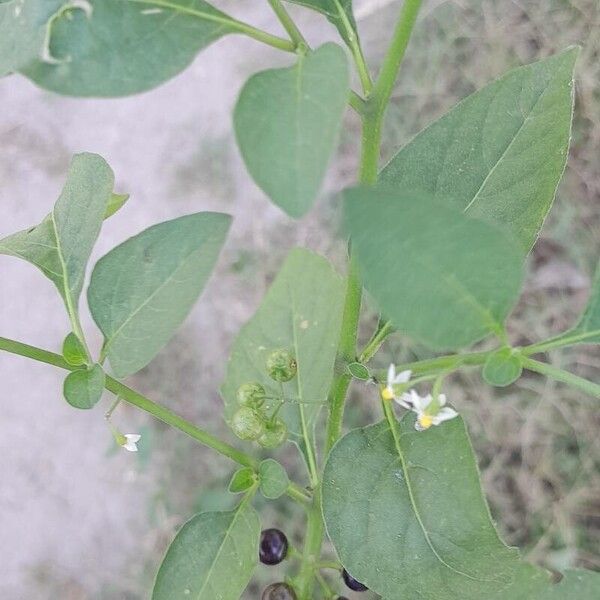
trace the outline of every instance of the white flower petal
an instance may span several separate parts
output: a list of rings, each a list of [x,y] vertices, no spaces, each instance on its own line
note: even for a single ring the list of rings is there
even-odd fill
[[[438,400],[440,408],[441,407],[445,406],[447,402],[447,398],[445,394],[441,393],[438,396]]]
[[[141,439],[141,434],[124,434],[119,442],[125,450],[132,452],[138,452],[137,442]],[[124,440],[124,443],[121,441]]]
[[[451,408],[447,407],[441,409],[438,414],[433,417],[433,424],[438,425],[445,421],[450,420],[458,416],[458,412]]]
[[[400,400],[406,404],[410,409],[414,409],[415,398],[416,399],[418,399],[418,394],[413,390],[408,391],[410,392],[406,392],[402,394]]]
[[[390,364],[387,375],[387,382],[388,386],[390,386],[394,383],[395,375],[395,366],[394,364]]]
[[[394,397],[394,401],[401,406],[406,409],[411,410],[412,408],[412,404],[410,400],[410,396],[407,394],[402,394],[400,398],[396,397]]]
[[[431,403],[432,401],[432,396],[429,394],[423,397],[418,394],[415,391],[413,399],[414,410],[419,413],[424,412]]]
[[[397,384],[401,384],[406,383],[410,380],[412,372],[409,370],[405,370],[396,375],[394,379],[394,383]]]

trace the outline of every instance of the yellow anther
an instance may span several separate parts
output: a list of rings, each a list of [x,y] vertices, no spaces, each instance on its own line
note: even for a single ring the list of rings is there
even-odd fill
[[[381,395],[382,399],[387,400],[391,400],[394,398],[394,394],[392,390],[388,387],[384,387],[381,391]]]
[[[421,414],[418,418],[418,422],[420,426],[423,430],[425,430],[429,428],[433,425],[433,418],[431,415],[425,414]]]

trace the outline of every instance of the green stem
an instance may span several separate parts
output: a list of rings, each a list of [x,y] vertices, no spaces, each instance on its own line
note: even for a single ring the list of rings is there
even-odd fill
[[[290,482],[286,491],[286,495],[300,503],[306,506],[310,506],[312,498],[306,491],[294,482]]]
[[[362,284],[359,277],[358,266],[350,250],[349,264],[342,320],[342,326],[337,355],[339,363],[344,364],[356,360],[356,346],[362,297]],[[303,563],[300,573],[298,590],[300,600],[311,600],[314,581],[313,563],[319,557],[324,530],[320,506],[320,494],[315,492],[313,512],[309,513]],[[341,435],[346,396],[352,377],[343,371],[335,376],[328,396],[329,410],[326,432],[326,455]],[[379,145],[365,144],[365,134],[363,134],[363,142],[360,173],[360,182],[365,183],[376,182],[379,152]],[[367,115],[363,114],[363,132],[371,127]],[[307,561],[313,560],[312,564]]]
[[[135,406],[188,435],[201,444],[211,448],[241,465],[257,469],[259,461],[201,429],[168,409],[158,404],[113,378],[107,375],[104,387],[123,401]],[[5,351],[51,365],[66,370],[73,371],[79,369],[66,362],[61,355],[10,339],[0,337],[0,349]],[[289,496],[303,503],[310,502],[310,498],[302,488],[296,484],[291,483],[287,491]]]
[[[148,413],[167,424],[185,433],[203,445],[209,447],[243,466],[257,468],[259,462],[254,458],[240,451],[198,427],[166,408],[154,402],[117,380],[107,375],[105,383],[105,388],[124,401]]]
[[[111,419],[112,415],[121,402],[121,399],[117,396],[112,404],[105,414],[105,418],[108,422]]]
[[[288,52],[296,52],[296,46],[293,42],[268,33],[231,17],[222,13],[212,13],[199,10],[173,2],[166,0],[128,0],[126,1],[164,8],[177,13],[186,14],[200,19],[216,23],[227,28],[232,32],[236,32],[242,34],[273,47]]]
[[[496,350],[491,350],[484,352],[479,352],[441,356],[436,358],[396,365],[396,370],[401,371],[408,370],[412,371],[414,375],[436,373],[455,370],[460,367],[467,366],[479,366],[484,364],[488,356]]]
[[[533,371],[582,391],[596,398],[600,398],[600,385],[561,369],[548,364],[524,357],[521,358],[523,367],[531,371]]]
[[[387,106],[401,65],[423,0],[404,0],[400,16],[393,34],[391,43],[385,57],[378,77],[373,90],[372,97],[373,101],[377,106],[378,112],[383,113]]]
[[[349,18],[339,0],[334,0],[338,15],[343,25],[346,36],[346,40],[351,51],[354,60],[364,93],[368,96],[371,92],[373,87],[372,81],[360,42]]]
[[[297,48],[302,46],[309,47],[303,35],[281,2],[281,0],[268,0],[274,12],[284,28]]]
[[[374,155],[376,150],[378,159],[381,142],[382,128],[386,110],[415,24],[423,0],[404,0],[402,10],[387,53],[384,59],[381,70],[368,101],[369,124],[363,131],[363,145],[368,151],[369,155]]]
[[[314,491],[313,503],[311,508],[308,512],[307,517],[306,536],[302,556],[302,561],[299,573],[296,582],[296,589],[299,600],[312,600],[314,597],[313,590],[314,586],[315,566],[319,561],[324,532],[324,525],[321,510],[321,499],[320,486]]]
[[[385,78],[379,80],[379,93],[374,89],[362,112],[363,126],[361,158],[359,181],[364,184],[373,184],[377,181],[381,140],[381,125],[394,81],[388,81],[389,69],[384,62]],[[340,341],[338,347],[338,360],[342,365],[356,360],[356,344],[362,296],[362,285],[359,277],[358,266],[350,250],[350,256]],[[340,372],[334,378],[329,395],[329,414],[326,433],[326,452],[328,453],[341,435],[345,402],[351,376],[344,372]],[[400,19],[411,23],[399,26],[386,59],[387,64],[393,56],[396,68],[394,78],[402,60],[416,15],[412,16],[410,7],[414,8],[415,0],[407,0]],[[305,555],[316,556],[322,544],[323,526],[319,508],[314,524],[309,520],[307,539],[305,545]],[[313,576],[305,559],[300,576],[300,600],[309,600],[312,596]],[[365,65],[362,79],[366,94],[371,91],[370,78]],[[353,51],[360,72],[360,64],[364,62],[361,51],[359,55]],[[404,38],[404,47],[397,41],[400,36]],[[370,110],[374,97],[376,110]],[[315,502],[319,501],[319,494],[315,494]],[[415,14],[420,5],[420,0],[416,5]],[[386,90],[388,83],[390,87],[389,94]],[[342,7],[337,0],[338,10]],[[350,40],[355,39],[353,32]]]
[[[367,344],[359,356],[359,362],[364,363],[368,363],[371,358],[376,354],[386,337],[393,331],[393,327],[390,321],[387,321],[383,326],[377,329],[377,330],[371,339]]]
[[[528,346],[521,349],[521,354],[528,355],[539,353],[543,353],[552,350],[579,343],[584,343],[588,340],[598,337],[600,332],[596,330],[591,332],[571,333],[567,332],[543,342]]]
[[[353,90],[351,90],[349,98],[349,104],[352,109],[359,115],[363,115],[366,105],[365,100],[358,94]]]
[[[361,184],[374,184],[377,180],[380,154],[382,122],[397,72],[402,61],[421,1],[405,0],[405,4],[390,48],[388,52],[379,78],[362,112],[363,128],[359,179]],[[358,272],[358,266],[350,250],[350,255],[347,285],[342,324],[342,331],[338,348],[338,360],[342,365],[356,360],[356,344],[362,296],[362,286]],[[340,372],[334,378],[329,396],[329,415],[326,434],[326,452],[328,453],[341,435],[345,401],[351,377],[348,373]],[[339,9],[340,3],[336,0]]]
[[[362,142],[362,150],[359,179],[360,183],[365,184],[373,184],[377,181],[381,141],[381,134],[380,130],[381,124],[378,119],[376,114],[372,113],[371,100],[369,98],[363,117]]]
[[[357,266],[355,262],[351,257],[350,261],[342,323],[342,330],[338,348],[338,359],[340,363],[346,364],[355,360],[357,336],[362,296],[362,286],[359,280]],[[335,375],[329,395],[329,415],[326,434],[326,454],[329,452],[341,434],[346,394],[352,378],[349,374],[344,371]]]
[[[330,599],[334,597],[332,588],[329,585],[326,580],[323,576],[319,571],[315,571],[315,576],[325,596],[325,598]]]

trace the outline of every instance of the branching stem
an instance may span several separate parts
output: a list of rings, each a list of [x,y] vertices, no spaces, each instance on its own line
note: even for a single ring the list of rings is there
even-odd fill
[[[185,433],[201,444],[211,448],[226,457],[243,466],[247,466],[255,469],[258,467],[259,461],[191,423],[165,407],[154,402],[110,376],[106,376],[105,388],[123,401],[137,407],[169,425]],[[71,371],[79,369],[68,364],[61,355],[10,339],[0,337],[0,349],[63,369]],[[303,503],[310,501],[310,496],[297,484],[291,483],[286,493],[291,497]]]
[[[284,28],[297,48],[300,47],[309,47],[303,35],[285,8],[280,0],[268,0],[274,12]]]

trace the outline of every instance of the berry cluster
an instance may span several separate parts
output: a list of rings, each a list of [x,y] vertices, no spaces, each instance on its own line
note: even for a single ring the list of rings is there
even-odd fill
[[[259,558],[262,563],[268,565],[276,565],[282,562],[287,556],[289,548],[288,540],[285,534],[279,529],[271,528],[262,531],[261,534],[259,548]],[[297,600],[297,596],[292,586],[284,582],[278,582],[269,585],[263,592],[261,600]],[[342,577],[347,587],[354,591],[361,592],[369,590],[366,586],[352,577],[345,568],[342,571]],[[348,600],[345,596],[336,596],[337,600]]]
[[[286,401],[283,392],[283,383],[290,381],[296,376],[297,366],[295,358],[286,350],[281,349],[271,352],[266,360],[266,372],[271,379],[280,384],[279,395],[268,395],[264,386],[258,382],[250,382],[242,384],[237,391],[237,398],[239,407],[232,417],[231,426],[236,436],[241,439],[255,441],[264,448],[275,448],[281,445],[287,438],[288,431],[285,422],[278,417],[278,412]],[[268,402],[273,399],[276,403],[274,407]]]
[[[268,565],[276,565],[282,562],[287,556],[289,545],[287,538],[283,532],[278,529],[272,528],[261,531],[259,550],[259,558],[262,563]],[[270,585],[263,591],[261,600],[297,600],[296,594],[293,588],[285,582],[278,582]]]

